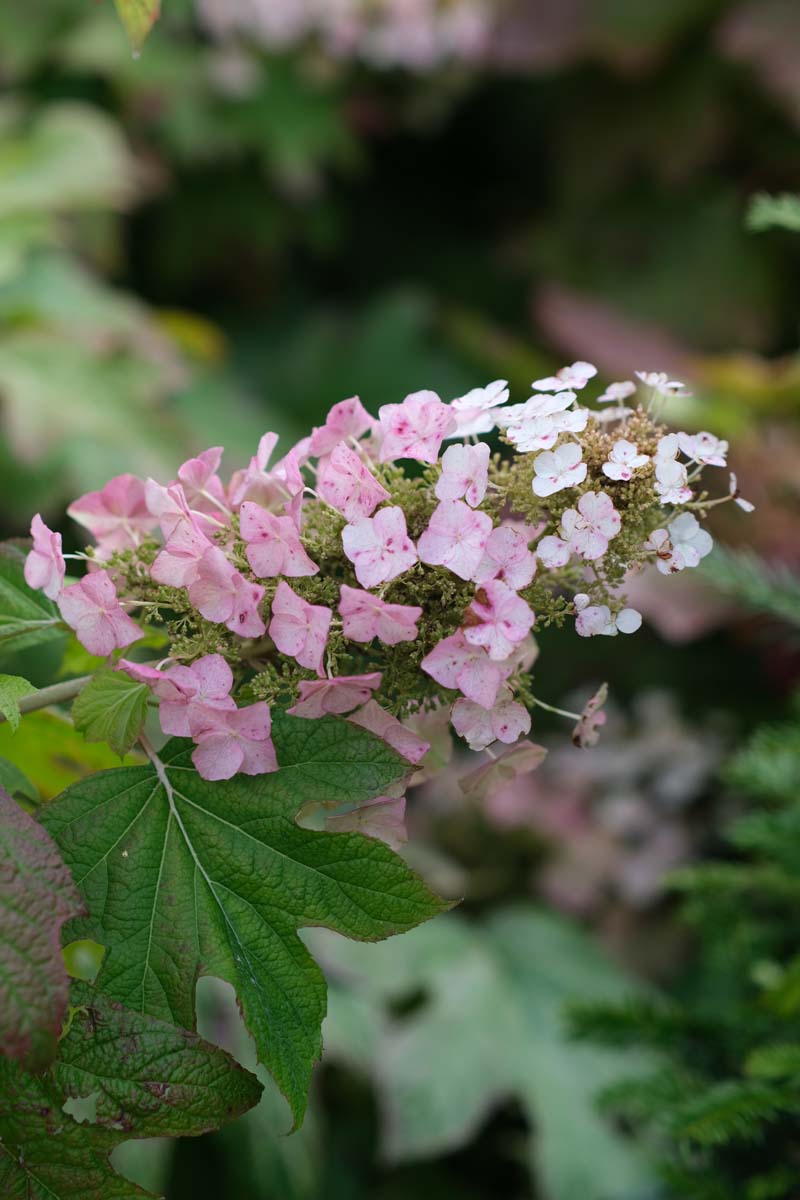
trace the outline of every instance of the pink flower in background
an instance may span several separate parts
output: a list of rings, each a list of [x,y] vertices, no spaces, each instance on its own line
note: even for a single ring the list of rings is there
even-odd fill
[[[200,659],[190,666],[174,665],[163,671],[121,658],[117,666],[138,682],[147,684],[160,701],[159,712],[160,725],[165,734],[181,737],[192,737],[191,726],[213,721],[216,713],[235,711],[237,706],[230,694],[234,681],[230,666],[221,655],[215,654]]]
[[[258,702],[246,708],[191,715],[190,722],[192,735],[197,744],[192,760],[200,775],[208,781],[230,779],[236,774],[259,775],[275,771],[279,768],[271,737],[271,713],[266,703]]]
[[[370,517],[377,506],[390,498],[389,494],[367,468],[357,453],[348,447],[346,443],[340,442],[334,447],[329,456],[320,461],[317,478],[317,493],[328,503],[342,514],[348,522],[354,522],[363,517]]]
[[[504,380],[498,380],[482,388],[476,388],[451,402],[450,407],[456,421],[456,428],[445,436],[449,438],[456,437],[462,438],[491,432],[495,427],[495,415],[492,410],[497,407],[506,403],[509,397],[508,383]]]
[[[442,402],[436,393],[429,391],[421,391],[410,395],[400,404],[383,405],[379,411],[382,439],[380,461],[385,462],[403,458],[410,458],[429,463],[437,463],[442,440],[455,428],[456,421],[450,407]]]
[[[324,425],[314,429],[309,442],[309,454],[314,457],[321,457],[330,453],[339,442],[352,438],[357,439],[374,430],[378,423],[363,407],[358,397],[353,397],[332,406],[329,412]]]
[[[476,583],[482,584],[496,578],[502,579],[508,586],[516,590],[526,587],[532,582],[536,572],[536,558],[529,548],[529,542],[535,534],[534,528],[526,528],[525,532],[509,523],[493,529],[487,541],[484,554],[475,576]]]
[[[727,465],[728,442],[717,438],[709,432],[700,432],[694,435],[690,435],[684,432],[679,432],[677,438],[681,451],[691,460],[699,464],[723,467]]]
[[[310,558],[302,545],[297,528],[291,517],[276,515],[251,502],[247,501],[242,504],[240,512],[240,533],[246,544],[246,557],[254,573],[261,578],[278,576],[297,577],[311,576],[318,573],[319,568]]]
[[[377,672],[364,675],[333,677],[316,681],[301,681],[299,685],[300,698],[288,712],[293,715],[308,718],[320,717],[326,714],[341,714],[349,712],[369,701],[374,690],[380,686],[382,674]]]
[[[151,576],[155,581],[164,585],[178,588],[191,586],[196,579],[203,556],[215,547],[199,529],[190,521],[175,525],[164,549],[158,554],[151,568]]]
[[[124,474],[111,480],[100,490],[86,494],[71,504],[67,511],[72,518],[88,529],[96,540],[98,557],[106,558],[115,551],[138,547],[146,536],[155,528],[157,521],[148,509],[145,498],[145,483],[132,474]]]
[[[562,536],[569,544],[571,551],[588,561],[593,561],[603,556],[607,552],[609,541],[619,533],[621,526],[621,520],[610,497],[604,492],[598,493],[591,491],[584,494],[579,501],[576,509],[569,509],[563,514],[561,526]]]
[[[461,500],[450,501],[441,501],[432,515],[428,527],[421,536],[418,543],[419,558],[425,564],[445,566],[464,581],[473,578],[483,558],[484,551],[493,526],[491,517],[485,513],[471,509]]]
[[[365,588],[376,587],[402,574],[418,561],[417,551],[407,533],[405,512],[399,507],[389,507],[380,510],[373,518],[365,517],[354,523],[346,525],[342,534],[343,547],[346,556],[354,564],[357,581]]]
[[[327,817],[325,824],[327,830],[332,833],[342,833],[355,832],[380,840],[397,852],[408,842],[408,836],[405,821],[406,800],[404,796],[395,798],[382,796],[366,802],[348,813]]]
[[[264,596],[264,589],[244,578],[232,565],[221,550],[212,546],[205,553],[199,562],[195,576],[189,586],[189,597],[192,603],[207,620],[225,625],[232,631],[244,637],[261,637],[267,630],[257,610]]]
[[[582,390],[589,381],[597,375],[597,368],[588,362],[577,361],[572,364],[559,370],[555,375],[534,381],[532,385],[535,391],[546,392],[557,392],[567,389]]]
[[[123,648],[142,638],[142,631],[123,609],[110,576],[105,570],[99,570],[85,576],[77,583],[62,590],[58,598],[58,606],[64,621],[74,629],[81,644],[92,654],[105,657],[118,648]]]
[[[525,601],[502,581],[494,580],[486,583],[477,591],[476,596],[469,609],[469,622],[464,631],[464,636],[471,645],[484,647],[492,660],[502,662],[520,645],[524,642],[535,621],[535,614]]]
[[[624,381],[611,383],[601,395],[597,397],[597,403],[612,403],[618,405],[636,393],[636,385],[632,380]]]
[[[455,634],[439,642],[420,664],[422,670],[444,687],[460,691],[469,699],[487,709],[495,704],[500,687],[511,672],[507,665],[493,662],[482,647],[471,645],[466,639],[462,630],[458,630]]]
[[[386,711],[374,700],[371,700],[347,719],[352,723],[371,732],[383,740],[412,764],[417,765],[429,750],[430,744],[416,735],[396,718]]]
[[[484,500],[488,485],[488,466],[490,455],[490,447],[483,442],[476,445],[455,445],[448,448],[443,454],[441,463],[442,473],[435,487],[435,495],[441,500],[452,501],[464,498],[471,507],[475,508]]]
[[[647,465],[650,460],[648,455],[640,454],[636,445],[625,439],[620,439],[614,444],[607,461],[602,464],[602,472],[609,478],[616,481],[629,481],[635,472]]]
[[[50,600],[56,600],[63,586],[66,568],[62,552],[62,534],[50,530],[38,513],[32,520],[30,532],[33,539],[33,546],[26,558],[24,569],[24,578],[29,587],[42,591]]]
[[[497,741],[507,744],[513,744],[523,735],[529,733],[531,726],[531,717],[526,708],[512,699],[506,689],[506,695],[500,697],[492,709],[484,709],[473,701],[466,699],[457,699],[452,712],[452,724],[457,733],[466,740],[472,750],[482,751]]]
[[[555,450],[542,452],[534,460],[534,470],[535,474],[532,484],[533,493],[543,498],[569,487],[573,487],[583,482],[587,474],[587,466],[582,460],[582,449],[576,442],[568,442],[558,446]]]
[[[340,592],[339,613],[342,617],[344,636],[350,640],[366,643],[376,637],[386,645],[391,646],[404,642],[415,640],[418,635],[417,622],[423,614],[422,607],[390,604],[369,592],[342,585]]]
[[[285,581],[280,581],[273,602],[269,634],[279,651],[293,658],[302,666],[315,671],[319,676],[323,676],[322,664],[332,617],[332,611],[324,606],[312,605],[297,595]]]

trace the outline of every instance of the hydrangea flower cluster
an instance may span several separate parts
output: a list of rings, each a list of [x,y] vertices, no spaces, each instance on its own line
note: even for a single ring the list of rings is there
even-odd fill
[[[485,51],[496,18],[490,0],[198,0],[200,18],[213,35],[222,39],[238,32],[276,50],[291,47],[315,36],[330,55],[339,58],[359,58],[377,67],[399,67],[425,72],[448,60],[474,61]]]
[[[597,371],[580,362],[534,384],[530,399],[512,406],[503,380],[446,403],[431,391],[420,391],[371,415],[356,397],[334,405],[323,424],[273,463],[277,435],[266,433],[249,465],[223,481],[219,446],[185,462],[167,485],[125,474],[72,504],[69,514],[96,539],[84,555],[89,571],[76,582],[67,582],[60,537],[35,516],[25,578],[57,602],[61,615],[90,653],[106,657],[152,690],[165,734],[193,738],[196,769],[208,779],[269,772],[277,766],[270,736],[272,710],[276,705],[305,720],[337,713],[378,734],[424,773],[423,759],[448,722],[469,747],[491,756],[465,783],[465,791],[484,790],[538,765],[542,751],[526,740],[535,707],[552,707],[534,693],[530,670],[538,655],[534,633],[572,620],[580,637],[628,635],[640,628],[641,616],[624,601],[625,577],[650,563],[665,575],[697,566],[713,544],[699,520],[715,505],[732,500],[747,510],[733,478],[713,499],[700,483],[703,470],[724,468],[728,446],[708,433],[670,433],[658,421],[659,402],[682,386],[656,373],[610,385],[594,409],[578,399]],[[117,656],[157,626],[169,644],[166,658],[150,663]],[[581,714],[564,714],[577,722],[575,739],[582,746],[596,741],[602,718],[603,689]]]

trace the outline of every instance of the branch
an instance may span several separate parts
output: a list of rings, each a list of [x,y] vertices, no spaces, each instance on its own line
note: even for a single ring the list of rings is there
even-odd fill
[[[65,681],[39,690],[27,696],[21,698],[18,703],[19,713],[24,714],[74,699],[91,679],[91,675]],[[0,724],[7,719],[0,712]]]

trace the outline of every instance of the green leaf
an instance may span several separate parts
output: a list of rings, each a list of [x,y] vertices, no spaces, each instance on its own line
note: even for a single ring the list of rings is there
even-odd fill
[[[272,774],[217,783],[202,780],[191,765],[191,744],[174,739],[163,751],[163,764],[101,773],[71,787],[45,810],[42,818],[73,869],[94,919],[71,926],[72,937],[92,937],[108,947],[97,986],[134,1009],[194,1028],[196,979],[205,974],[221,977],[234,985],[260,1056],[289,1100],[297,1124],[302,1120],[311,1070],[321,1051],[320,1025],[327,1005],[324,978],[296,934],[302,925],[326,925],[354,938],[374,940],[407,930],[448,907],[394,854],[378,841],[356,834],[333,835],[300,828],[293,818],[307,803],[357,803],[380,794],[410,771],[410,765],[378,738],[338,718],[311,721],[275,714],[273,733],[280,769]]]
[[[99,671],[80,693],[73,704],[71,712],[76,729],[84,734],[88,742],[106,742],[123,759],[135,742],[144,725],[151,691],[148,687],[135,681],[123,671],[104,669]]]
[[[61,953],[60,930],[64,922],[86,911],[68,870],[48,834],[0,788],[0,1051],[35,1070],[45,1065],[54,1054],[67,1003],[69,984]]]
[[[160,14],[160,0],[115,0],[115,5],[130,42],[135,51],[139,50]]]
[[[748,228],[756,233],[775,228],[780,228],[793,232],[800,232],[800,196],[790,193],[771,195],[767,193],[759,193],[751,199],[746,221]]]
[[[195,1136],[216,1127],[246,1111],[258,1101],[261,1085],[224,1052],[183,1030],[126,1009],[84,984],[74,984],[72,994],[71,1020],[52,1067],[42,1076],[27,1075],[9,1063],[0,1062],[0,1192],[11,1200],[124,1200],[146,1194],[114,1173],[108,1161],[109,1150],[126,1139],[156,1135]]]
[[[0,713],[8,722],[15,733],[19,726],[21,718],[19,702],[25,696],[33,694],[37,689],[27,680],[20,676],[0,674]]]
[[[30,588],[25,582],[23,573],[26,554],[19,546],[11,542],[1,542],[0,547],[0,648],[12,643],[15,651],[62,636],[55,623],[61,619],[54,604],[41,593]]]
[[[642,1155],[596,1112],[596,1092],[627,1068],[635,1072],[638,1059],[621,1051],[599,1050],[571,1042],[563,1017],[566,1000],[589,996],[621,999],[632,987],[578,929],[563,920],[527,906],[500,913],[482,925],[468,924],[453,915],[414,931],[392,947],[359,947],[317,931],[305,936],[339,983],[331,988],[331,1014],[324,1030],[329,1052],[372,1074],[382,1104],[384,1155],[394,1162],[439,1156],[468,1144],[501,1097],[517,1097],[536,1133],[528,1153],[537,1193],[566,1200],[622,1200],[647,1194],[648,1171]],[[416,996],[416,1008],[397,1019],[397,1009]]]
[[[19,797],[34,804],[38,803],[39,797],[37,790],[24,773],[13,763],[4,758],[0,758],[0,789],[4,789],[11,797]]]
[[[38,710],[26,716],[15,735],[7,723],[0,723],[0,755],[25,772],[44,800],[49,800],[74,782],[90,773],[119,766],[118,757],[105,745],[88,743],[69,721],[54,713]]]

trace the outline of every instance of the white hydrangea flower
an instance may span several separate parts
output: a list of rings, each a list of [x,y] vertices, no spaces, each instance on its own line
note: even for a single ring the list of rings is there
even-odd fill
[[[713,547],[713,539],[707,531],[701,528],[695,516],[691,513],[683,513],[672,521],[667,528],[654,531],[646,546],[656,553],[656,567],[664,575],[676,573],[684,569],[697,567],[701,560],[710,553]]]
[[[614,445],[607,460],[602,466],[603,473],[609,478],[616,481],[630,481],[635,471],[647,465],[650,460],[648,455],[639,453],[638,448],[635,444],[625,439],[619,439]]]
[[[636,376],[645,386],[650,388],[657,394],[663,397],[673,397],[678,396],[687,397],[692,394],[685,390],[685,386],[681,381],[670,380],[666,372],[657,372],[635,371]]]
[[[564,489],[578,485],[587,477],[587,466],[582,460],[582,449],[577,443],[569,442],[557,447],[554,451],[546,451],[538,455],[534,461],[535,476],[533,480],[532,489],[537,496],[546,497]]]
[[[717,438],[710,433],[704,431],[693,435],[682,433],[677,434],[678,441],[681,451],[691,460],[701,465],[725,467],[727,463],[728,442]]]
[[[592,378],[597,375],[597,367],[587,362],[577,361],[572,364],[561,369],[553,376],[543,378],[534,381],[532,386],[536,391],[545,392],[557,392],[567,389],[582,390]]]
[[[598,403],[604,404],[609,403],[613,403],[618,404],[635,394],[636,390],[636,385],[633,381],[627,380],[628,381],[613,382],[607,388],[597,399]]]

